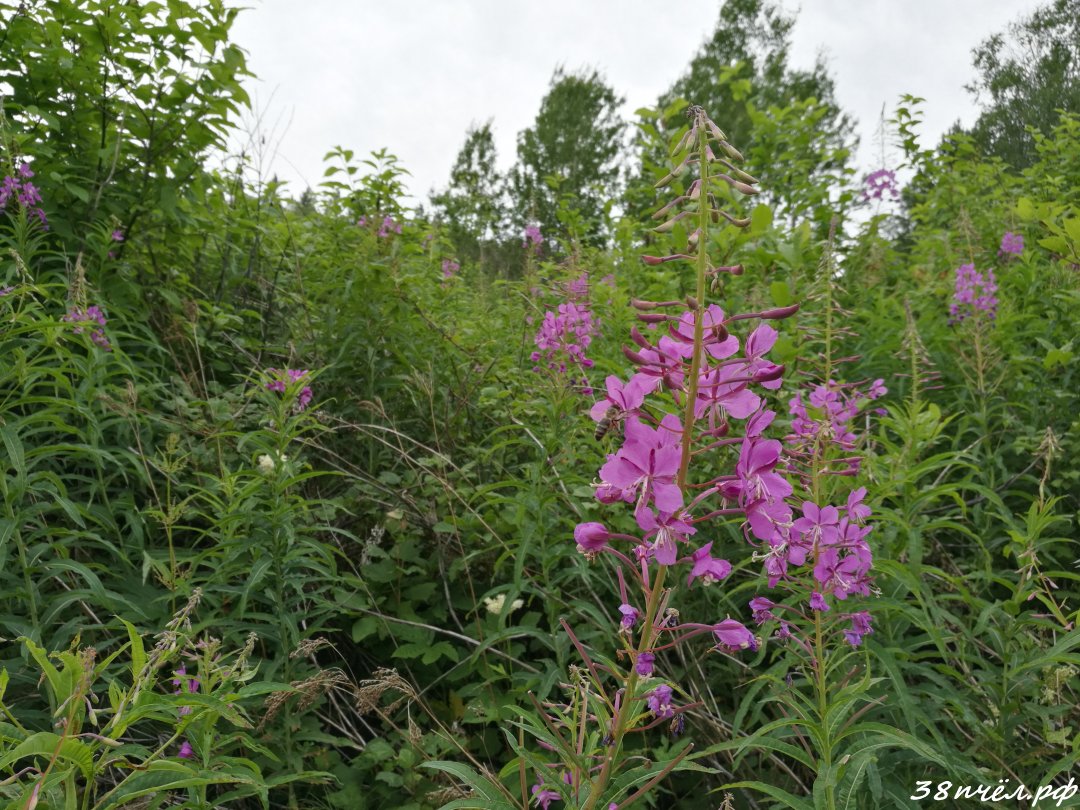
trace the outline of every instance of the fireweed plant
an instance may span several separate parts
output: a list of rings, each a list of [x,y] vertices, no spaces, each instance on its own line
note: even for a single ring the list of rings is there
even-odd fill
[[[665,220],[656,230],[666,233],[685,220],[691,252],[643,259],[649,265],[686,262],[695,268],[696,293],[683,301],[634,301],[640,321],[668,328],[654,344],[635,328],[630,333],[635,346],[623,350],[637,370],[626,382],[613,375],[606,380],[606,397],[591,410],[599,430],[621,434],[622,444],[600,469],[596,497],[605,504],[624,504],[632,509],[639,534],[618,534],[597,521],[578,524],[573,535],[580,551],[593,563],[602,558],[612,563],[621,596],[618,624],[611,629],[621,643],[616,660],[595,660],[563,623],[587,668],[573,671],[570,706],[538,706],[544,727],[531,729],[545,746],[560,754],[561,763],[551,767],[522,752],[537,773],[531,794],[542,807],[559,798],[584,809],[623,807],[646,793],[684,760],[690,747],[662,766],[642,769],[625,745],[630,735],[664,725],[677,735],[683,728],[684,714],[696,705],[679,699],[680,687],[659,675],[663,657],[677,645],[708,637],[715,651],[731,654],[759,648],[756,635],[735,617],[714,617],[710,624],[682,620],[674,606],[677,588],[721,582],[731,571],[730,563],[711,554],[712,544],[696,538],[714,519],[768,514],[791,493],[791,485],[774,471],[780,459],[780,443],[762,436],[774,417],[754,388],[778,388],[784,368],[765,359],[778,334],[767,322],[793,315],[798,306],[731,316],[705,298],[708,282],[723,273],[742,274],[742,266],[714,266],[708,254],[713,226],[721,221],[743,228],[750,223],[721,209],[719,201],[735,191],[742,195],[756,194],[755,179],[731,163],[743,158],[702,108],[690,107],[690,126],[673,151],[674,169],[656,185],[663,188],[694,166],[698,174],[685,191],[654,215]],[[742,341],[729,330],[747,319],[762,322]],[[724,458],[729,472],[715,476],[711,471],[717,458]]]

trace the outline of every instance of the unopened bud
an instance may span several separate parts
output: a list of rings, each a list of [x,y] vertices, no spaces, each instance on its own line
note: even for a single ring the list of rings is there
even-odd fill
[[[687,295],[685,300],[688,307],[692,310],[697,310],[699,307],[699,303],[695,297],[691,295]]]
[[[676,223],[690,215],[690,212],[685,211],[678,214],[674,217],[658,226],[653,230],[663,233],[671,231]]]
[[[640,320],[647,323],[660,323],[672,319],[672,316],[660,313],[638,313],[636,317]]]
[[[712,135],[717,141],[722,143],[727,140],[725,133],[710,119],[708,119],[707,124]]]
[[[732,184],[735,189],[746,195],[756,195],[760,193],[759,190],[741,181],[735,180]]]
[[[671,153],[672,156],[676,155],[684,150],[690,143],[697,133],[696,122],[683,136]]]
[[[652,350],[653,348],[652,344],[639,331],[636,326],[632,326],[630,332],[631,339],[641,348]]]
[[[743,275],[744,269],[743,265],[739,264],[731,266],[722,266],[712,267],[708,270],[711,274],[726,273],[737,276]]]
[[[758,314],[757,317],[765,319],[783,319],[791,316],[800,310],[800,304],[794,304],[786,307],[769,310]]]
[[[753,381],[758,382],[765,382],[775,380],[781,378],[785,370],[784,365],[775,365],[766,368],[754,375]]]
[[[721,148],[731,158],[740,162],[744,160],[743,155],[738,150],[725,140],[721,140],[719,144]]]
[[[648,256],[647,255],[641,257],[645,265],[654,266],[677,260],[694,260],[695,257],[684,254],[675,254],[664,257]]]
[[[624,355],[632,362],[638,365],[646,365],[650,362],[643,356],[629,347],[625,345],[621,347]]]
[[[633,299],[630,304],[635,308],[641,310],[651,310],[656,308],[660,305],[657,302],[647,301],[639,299]]]

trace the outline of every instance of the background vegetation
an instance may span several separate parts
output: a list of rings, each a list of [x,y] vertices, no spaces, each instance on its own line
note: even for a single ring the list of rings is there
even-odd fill
[[[237,113],[247,105],[245,55],[228,37],[237,10],[220,2],[51,1],[0,5],[0,201],[0,796],[13,807],[241,807],[434,808],[467,796],[458,777],[420,764],[454,760],[517,789],[516,725],[530,696],[553,700],[579,656],[559,624],[565,618],[587,649],[610,649],[620,600],[616,583],[575,551],[573,525],[602,516],[591,484],[611,445],[593,438],[592,396],[530,359],[543,314],[574,297],[601,325],[589,348],[591,386],[624,371],[631,298],[673,300],[692,290],[688,276],[639,261],[686,238],[648,230],[667,148],[689,100],[704,105],[737,141],[764,190],[744,235],[727,244],[747,270],[722,287],[725,310],[803,304],[773,352],[789,369],[775,404],[782,417],[827,340],[851,383],[882,378],[889,390],[860,426],[861,484],[874,511],[874,630],[853,662],[863,722],[875,724],[878,746],[854,747],[835,772],[823,775],[783,725],[777,695],[793,665],[782,644],[734,657],[686,649],[663,666],[699,704],[677,741],[661,730],[640,736],[638,755],[663,761],[692,739],[697,770],[675,773],[641,803],[664,808],[759,807],[819,805],[828,779],[846,807],[908,807],[917,780],[1038,785],[1068,780],[1079,753],[1076,509],[1080,506],[1080,105],[1075,0],[1058,0],[977,50],[973,83],[984,110],[974,127],[928,145],[919,135],[919,98],[902,98],[883,127],[906,185],[874,197],[851,162],[852,128],[823,65],[797,72],[786,63],[792,21],[765,0],[724,3],[715,32],[663,96],[629,125],[619,119],[620,94],[599,73],[556,70],[534,125],[519,136],[516,167],[500,177],[489,123],[469,131],[446,187],[419,211],[404,207],[401,165],[389,151],[361,158],[342,146],[327,154],[327,181],[295,200],[252,172],[245,154],[220,159]],[[719,524],[710,540],[737,568],[724,585],[685,593],[685,611],[745,617],[757,574],[738,526]],[[970,263],[997,276],[997,318],[949,322],[956,267]],[[999,251],[1005,232],[1024,237],[1019,253]]]

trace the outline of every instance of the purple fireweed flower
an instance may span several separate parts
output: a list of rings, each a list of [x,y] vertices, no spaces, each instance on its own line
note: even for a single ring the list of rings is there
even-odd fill
[[[825,600],[824,596],[819,591],[814,591],[811,595],[809,603],[811,610],[822,612],[828,611],[829,607]]]
[[[651,691],[647,698],[647,705],[656,717],[663,719],[670,718],[675,716],[675,712],[671,704],[673,693],[671,687],[665,684],[661,684]]]
[[[694,580],[700,577],[706,586],[722,580],[730,574],[732,567],[728,561],[717,558],[713,558],[710,553],[712,542],[706,544],[693,553],[692,558],[693,565],[687,579],[687,585],[690,586]]]
[[[730,357],[739,351],[739,338],[728,334],[723,324],[726,315],[719,306],[712,304],[707,307],[703,314],[703,346],[711,357],[718,360]],[[680,317],[679,321],[672,326],[670,334],[673,341],[672,346],[681,358],[691,357],[695,330],[695,313],[686,310]]]
[[[603,524],[596,522],[586,522],[577,525],[574,530],[574,537],[580,552],[586,554],[594,554],[606,547],[611,535]]]
[[[0,288],[0,297],[5,297],[11,293],[14,289],[14,286],[9,286],[11,285]]]
[[[829,547],[819,551],[813,573],[814,577],[826,593],[832,593],[837,599],[844,600],[853,593],[869,595],[869,583],[867,575],[870,565],[869,555],[856,552],[842,557],[840,551],[834,547]]]
[[[987,270],[986,274],[976,271],[973,264],[967,264],[956,268],[953,300],[950,306],[950,324],[958,323],[970,317],[983,315],[990,320],[995,320],[998,301],[996,296],[997,288],[996,280],[992,270]]]
[[[378,232],[378,237],[387,237],[393,234],[402,234],[402,224],[396,221],[391,217],[387,215],[384,218]]]
[[[368,220],[366,216],[360,216],[356,222],[356,227],[366,227],[368,223]]]
[[[620,605],[619,610],[622,616],[620,623],[621,627],[625,630],[631,630],[636,624],[641,615],[639,609],[625,603]]]
[[[688,537],[697,531],[680,516],[664,512],[656,513],[647,508],[640,508],[634,513],[639,527],[644,533],[643,542],[654,538],[649,549],[659,565],[675,565],[678,555],[677,542],[688,543]]]
[[[534,338],[537,349],[529,358],[538,365],[534,367],[534,371],[540,371],[542,362],[550,370],[564,375],[572,369],[589,369],[595,363],[585,355],[595,335],[599,334],[599,322],[585,305],[569,302],[558,305],[557,312],[547,311]]]
[[[744,439],[741,446],[740,457],[735,470],[736,479],[721,484],[721,491],[724,496],[739,502],[744,507],[757,501],[773,502],[784,499],[792,493],[792,485],[782,476],[773,471],[780,459],[781,445],[778,440],[760,440]]]
[[[635,670],[639,676],[648,677],[652,675],[655,659],[655,655],[650,652],[642,652],[637,657],[635,664]]]
[[[104,327],[107,323],[107,319],[100,307],[92,305],[84,309],[73,305],[61,320],[74,325],[72,331],[76,334],[81,334],[90,329],[90,336],[93,343],[105,351],[111,351],[111,345],[103,329],[94,327]]]
[[[177,754],[178,757],[182,759],[190,759],[194,757],[194,750],[189,741],[185,740],[181,744],[180,748]]]
[[[999,257],[1005,257],[1011,255],[1021,255],[1025,248],[1023,235],[1007,232],[1003,234],[998,254]]]
[[[548,810],[550,804],[554,801],[560,800],[560,794],[556,791],[549,789],[543,787],[542,783],[536,783],[531,789],[533,800],[541,810]]]
[[[266,390],[282,394],[286,393],[289,386],[294,386],[306,377],[310,371],[306,369],[291,369],[281,370],[271,367],[264,372],[271,378],[263,384]],[[307,408],[313,397],[313,392],[310,386],[304,385],[297,392],[297,397],[294,407],[295,412],[301,412]]]
[[[753,614],[754,621],[760,626],[763,622],[777,618],[771,611],[775,607],[775,603],[764,597],[755,597],[749,601],[749,606]]]
[[[859,487],[851,492],[848,497],[846,507],[847,516],[850,521],[857,523],[861,523],[872,514],[872,510],[862,502],[868,493],[866,487]]]
[[[796,565],[801,565],[805,560],[805,554],[796,555],[796,550],[811,550],[819,544],[829,545],[835,543],[838,537],[839,510],[832,506],[819,507],[811,502],[803,502],[803,516],[793,522],[791,529],[793,537],[799,537],[798,546],[793,546],[789,561]]]
[[[189,678],[187,676],[186,667],[182,666],[173,673],[177,676],[172,682],[173,686],[177,687],[174,693],[175,695],[192,694],[198,692],[200,685],[199,681],[193,677]],[[184,716],[191,713],[193,707],[187,706],[181,706],[178,711],[179,716]]]
[[[871,614],[865,611],[860,611],[846,616],[851,622],[851,628],[844,630],[844,635],[847,642],[853,647],[857,647],[861,645],[863,636],[874,633],[871,627]]]
[[[122,242],[126,239],[122,230],[117,229],[112,232],[111,236],[111,240],[115,242]]]
[[[743,649],[758,650],[758,642],[752,632],[740,623],[732,619],[728,618],[713,626],[713,632],[718,640],[716,648],[721,651],[733,653]]]
[[[441,266],[443,278],[448,279],[456,275],[460,268],[460,263],[448,258],[442,260]]]
[[[619,417],[634,411],[640,408],[644,401],[645,392],[634,379],[625,384],[617,376],[611,375],[605,379],[606,397],[596,402],[590,412],[590,416],[594,421],[599,422],[606,417],[609,409],[613,407],[619,412]]]
[[[898,183],[895,175],[895,171],[882,168],[864,176],[863,200],[875,199],[879,200],[886,199],[897,200],[900,196]]]
[[[46,216],[40,205],[42,198],[40,192],[30,180],[35,175],[26,162],[22,162],[17,168],[15,174],[4,177],[0,184],[0,211],[6,208],[13,199],[29,218],[36,218],[43,227],[47,229],[48,225]]]
[[[683,506],[683,492],[674,482],[681,462],[681,423],[676,415],[668,414],[662,420],[658,429],[649,428],[632,415],[625,422],[626,439],[623,447],[600,468],[600,478],[605,484],[638,493],[639,509],[652,502],[658,510],[672,515]]]
[[[522,244],[522,248],[530,248],[530,242],[535,253],[539,253],[543,242],[543,238],[539,226],[535,225],[527,225],[524,231],[524,236]]]

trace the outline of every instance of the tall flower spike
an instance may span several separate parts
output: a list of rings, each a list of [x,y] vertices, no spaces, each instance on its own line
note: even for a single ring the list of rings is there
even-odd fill
[[[689,108],[690,125],[673,150],[671,171],[657,183],[658,189],[680,181],[686,186],[655,214],[656,232],[688,231],[686,252],[641,257],[649,265],[684,262],[694,266],[693,293],[682,301],[634,301],[638,319],[655,327],[654,338],[632,328],[624,353],[636,368],[627,378],[608,377],[605,397],[592,406],[591,417],[603,426],[597,435],[621,442],[600,469],[597,500],[612,508],[624,503],[633,516],[631,535],[611,528],[619,517],[579,524],[573,536],[587,561],[611,560],[620,586],[619,622],[613,630],[626,671],[611,671],[615,687],[592,666],[593,688],[606,696],[613,717],[598,734],[605,742],[588,755],[594,760],[584,777],[593,783],[583,810],[597,810],[628,797],[612,787],[627,758],[621,748],[627,733],[669,719],[681,730],[686,704],[677,685],[659,680],[665,650],[694,638],[711,641],[711,648],[727,656],[758,649],[755,634],[736,617],[708,617],[708,623],[683,621],[675,604],[678,589],[720,583],[733,571],[731,563],[713,555],[716,540],[708,536],[712,519],[735,515],[762,524],[756,531],[791,523],[791,510],[784,504],[792,488],[776,471],[780,443],[761,437],[776,415],[765,409],[765,391],[780,388],[784,368],[767,359],[778,333],[769,323],[794,315],[798,306],[735,315],[706,300],[707,282],[721,273],[742,274],[742,265],[717,266],[709,259],[710,229],[748,226],[749,220],[721,208],[721,202],[757,194],[757,178],[734,165],[743,157],[700,106]],[[818,534],[830,537],[839,532],[831,510],[815,522]],[[834,580],[847,574],[847,569],[828,572]]]

